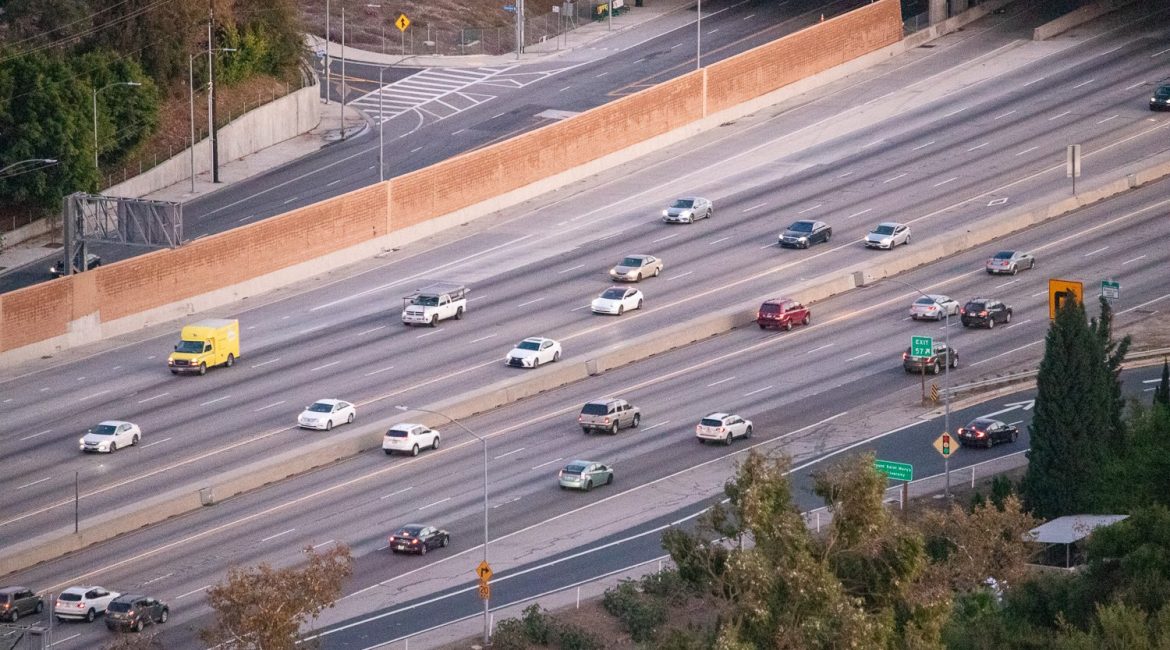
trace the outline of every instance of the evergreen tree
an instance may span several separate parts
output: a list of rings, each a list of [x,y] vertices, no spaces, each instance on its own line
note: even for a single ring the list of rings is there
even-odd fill
[[[1100,317],[1090,322],[1090,330],[1095,339],[1097,357],[1103,361],[1103,365],[1096,369],[1099,374],[1098,380],[1108,389],[1111,403],[1109,407],[1110,427],[1106,441],[1110,447],[1107,451],[1112,454],[1119,454],[1123,452],[1124,444],[1124,423],[1122,417],[1124,406],[1120,377],[1122,363],[1131,343],[1131,337],[1127,335],[1119,341],[1114,341],[1112,335],[1112,323],[1113,317],[1111,305],[1102,295],[1099,299],[1100,309]]]
[[[1164,359],[1160,382],[1155,390],[1153,401],[1155,405],[1161,405],[1170,409],[1170,361]]]

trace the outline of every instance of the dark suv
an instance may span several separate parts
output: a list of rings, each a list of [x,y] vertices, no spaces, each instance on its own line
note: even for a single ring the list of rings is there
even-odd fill
[[[142,595],[134,594],[124,594],[110,602],[105,613],[104,618],[107,628],[114,630],[124,630],[129,629],[140,633],[147,624],[164,623],[169,619],[169,609],[167,605],[156,599]]]
[[[1012,308],[999,300],[984,298],[976,298],[967,302],[960,310],[961,324],[966,327],[985,327],[991,330],[998,323],[1009,324],[1012,317]]]
[[[1170,84],[1163,83],[1156,88],[1149,101],[1149,108],[1154,111],[1163,110],[1170,110]]]
[[[0,587],[0,620],[7,620],[11,622],[16,622],[20,616],[42,613],[44,605],[42,598],[28,588],[18,586]]]
[[[930,372],[937,375],[942,371],[942,367],[948,363],[951,369],[957,368],[959,364],[959,353],[953,348],[948,349],[946,344],[935,342],[933,354],[928,357],[913,356],[909,347],[902,355],[904,371],[917,373]]]

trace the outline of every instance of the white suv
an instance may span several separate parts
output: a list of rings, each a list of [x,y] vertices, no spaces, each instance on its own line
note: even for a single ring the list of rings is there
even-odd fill
[[[734,414],[722,413],[713,413],[704,417],[696,427],[696,434],[699,444],[709,440],[721,442],[726,445],[730,445],[733,439],[738,437],[751,438],[753,431],[752,422]]]
[[[59,594],[54,604],[54,614],[58,620],[71,619],[83,619],[91,623],[97,614],[105,612],[109,603],[121,594],[109,591],[102,587],[96,586],[84,586],[82,587],[70,587]]]
[[[417,456],[420,450],[424,448],[438,449],[440,445],[440,433],[421,424],[407,423],[393,425],[386,433],[383,439],[382,447],[387,456],[397,452],[408,453],[413,456]]]

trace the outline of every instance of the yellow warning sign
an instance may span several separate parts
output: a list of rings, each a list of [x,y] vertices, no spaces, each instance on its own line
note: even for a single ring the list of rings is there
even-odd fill
[[[1054,319],[1057,311],[1065,300],[1071,299],[1083,304],[1083,285],[1081,281],[1076,281],[1057,279],[1049,279],[1049,306],[1050,320]]]
[[[400,14],[395,23],[395,24],[399,30],[404,32],[409,26],[411,22],[408,17],[404,14]]]

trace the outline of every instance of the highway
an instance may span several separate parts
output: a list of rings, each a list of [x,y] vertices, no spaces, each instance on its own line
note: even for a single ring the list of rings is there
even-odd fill
[[[793,107],[729,126],[575,189],[570,197],[553,196],[340,272],[214,314],[241,318],[244,354],[238,367],[199,378],[169,376],[163,361],[178,333],[177,323],[19,370],[4,369],[1,440],[6,448],[6,472],[0,485],[21,498],[0,520],[5,537],[24,539],[72,523],[74,477],[81,484],[81,517],[93,516],[132,499],[252,461],[313,435],[290,427],[300,409],[318,397],[335,396],[359,403],[359,424],[395,416],[397,404],[422,405],[524,372],[503,367],[501,359],[515,341],[533,334],[561,339],[569,360],[710,310],[745,304],[800,280],[839,271],[861,260],[908,251],[862,251],[858,239],[879,219],[911,215],[916,242],[953,235],[1036,197],[1050,195],[1067,185],[1062,172],[1063,144],[1077,133],[1092,169],[1128,169],[1163,148],[1167,117],[1148,113],[1141,102],[1142,84],[1161,66],[1152,30],[1117,30],[1070,51],[1032,50],[1016,41],[1011,15],[870,72],[792,102]],[[648,306],[641,312],[612,319],[588,314],[587,302],[608,285],[605,270],[630,252],[650,252],[667,260],[664,276],[644,283]],[[426,279],[460,280],[473,287],[468,318],[433,329],[405,329],[397,322],[401,296]],[[132,420],[144,428],[143,446],[110,456],[78,457],[75,441],[87,426],[113,418]],[[670,196],[689,191],[705,193],[716,201],[716,217],[691,226],[664,226],[655,215]],[[779,250],[775,233],[793,219],[823,218],[835,226],[833,243],[808,251]],[[1121,234],[1163,232],[1160,220],[1143,213],[1150,226],[1134,231],[1127,220],[1116,225]],[[1141,274],[1165,255],[1152,250],[1148,258],[1118,271]],[[896,108],[932,92],[942,98],[909,111]],[[844,100],[861,92],[878,100],[859,106]],[[962,64],[981,56],[976,72],[963,72]],[[1080,107],[1076,115],[1062,115],[1074,99]],[[947,91],[970,99],[959,108]]]
[[[524,574],[525,569],[636,534],[650,524],[683,519],[714,496],[749,443],[783,451],[802,465],[837,452],[875,448],[880,458],[913,463],[919,476],[937,472],[938,461],[929,443],[942,428],[938,409],[919,406],[919,379],[901,371],[900,355],[912,334],[940,335],[941,324],[906,320],[914,292],[886,281],[815,304],[813,325],[783,333],[744,328],[467,420],[465,424],[488,438],[492,562],[500,581],[499,602],[612,566],[630,565],[654,549],[646,539],[580,563]],[[371,452],[7,577],[51,592],[80,581],[153,592],[172,604],[173,619],[165,631],[167,647],[194,647],[191,629],[207,622],[198,594],[222,577],[225,565],[294,562],[300,548],[344,541],[354,549],[357,569],[331,624],[402,606],[430,594],[467,586],[482,548],[481,450],[477,442],[447,426],[444,448],[412,459]],[[1013,324],[990,331],[955,328],[950,337],[963,362],[950,378],[958,384],[1037,362],[1047,325],[1046,278],[1119,278],[1123,288],[1117,323],[1122,329],[1151,319],[1170,302],[1162,273],[1170,253],[1164,245],[1169,229],[1165,181],[1004,239],[1002,246],[1035,250],[1041,266],[1014,278],[986,276],[980,263],[994,247],[984,247],[902,275],[904,282],[961,299],[993,293],[1014,306]],[[642,428],[613,436],[581,434],[574,417],[582,402],[603,393],[623,396],[645,413]],[[451,530],[453,546],[422,558],[389,556],[384,536],[395,527],[416,519]],[[724,409],[740,413],[756,424],[754,439],[730,447],[694,444],[693,425],[702,414]],[[618,481],[591,493],[565,493],[555,488],[556,468],[571,458],[592,458],[615,465]],[[1025,394],[999,397],[988,404],[956,408],[951,426],[960,426],[973,415],[1001,411],[1006,421],[1026,420]],[[98,626],[69,625],[55,632],[62,648],[86,648],[106,632]],[[399,615],[359,631],[369,645],[419,628]],[[951,468],[1026,448],[1026,436],[1013,445],[959,452]],[[443,600],[425,620],[445,621],[475,604]],[[812,506],[803,478],[811,468],[804,468],[795,478],[801,506]],[[351,647],[357,632],[345,632],[327,647]],[[1157,375],[1149,368],[1126,380],[1134,387]],[[865,439],[899,429],[869,446]],[[1107,243],[1112,253],[1095,252]]]

